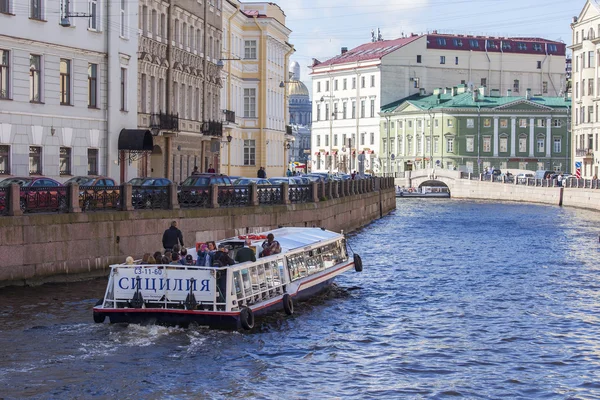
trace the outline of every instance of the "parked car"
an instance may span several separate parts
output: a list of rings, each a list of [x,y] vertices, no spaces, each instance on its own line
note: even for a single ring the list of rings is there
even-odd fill
[[[178,198],[180,206],[185,207],[204,207],[209,205],[210,193],[210,188],[212,185],[225,186],[233,186],[230,177],[222,174],[208,173],[202,173],[190,176],[183,182],[178,191]],[[225,204],[231,202],[234,197],[234,189],[232,188],[220,194],[220,204]],[[243,195],[247,197],[247,190]]]
[[[298,177],[291,176],[289,177],[278,177],[268,178],[269,182],[273,185],[280,185],[283,183],[287,183],[290,185],[295,185],[302,184],[302,180],[300,179],[295,179]]]
[[[324,177],[316,174],[308,174],[300,176],[307,179],[311,182],[315,182],[319,183],[321,182],[325,182],[325,181]]]
[[[182,183],[181,187],[209,187],[214,184],[221,186],[225,185],[228,186],[232,185],[232,181],[230,177],[226,175],[220,174],[204,173],[200,173],[202,174],[193,175],[189,177]]]
[[[233,183],[234,186],[247,186],[251,184],[251,183],[255,183],[258,185],[271,185],[271,184],[268,179],[258,178],[240,178],[236,180]]]
[[[23,212],[38,211],[49,211],[66,210],[67,206],[67,188],[59,182],[53,179],[39,176],[41,177],[11,177],[0,181],[0,187],[8,187],[13,183],[17,184],[21,187],[20,194],[20,207]],[[6,202],[6,192],[0,192],[0,197],[3,197],[0,201],[0,209],[4,209]]]
[[[534,178],[534,177],[533,173],[521,173],[517,175],[516,180],[517,178],[517,183],[521,184],[525,184],[526,183],[528,178]]]
[[[168,204],[168,195],[167,186],[171,185],[172,181],[166,178],[134,178],[127,182],[132,185],[132,206],[135,208],[166,208]]]
[[[545,170],[537,170],[534,175],[535,179],[549,179],[551,175],[552,175],[556,172],[553,171]]]
[[[75,176],[65,182],[65,186],[74,183],[80,184],[79,198],[80,206],[82,210],[114,208],[120,206],[120,187],[116,185],[114,179],[102,176]]]

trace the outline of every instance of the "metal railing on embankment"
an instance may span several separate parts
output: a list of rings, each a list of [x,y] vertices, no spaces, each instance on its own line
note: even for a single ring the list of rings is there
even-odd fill
[[[241,207],[297,204],[317,202],[394,188],[394,179],[376,177],[363,179],[324,182],[299,185],[291,185],[284,183],[277,185],[220,186],[196,187],[171,185],[158,187],[134,186],[127,184],[119,186],[80,186],[74,183],[64,187],[42,188],[21,188],[17,183],[0,189],[0,216],[18,216],[24,213],[51,212],[65,212],[69,213],[113,211],[192,209],[197,208]]]
[[[586,179],[579,179],[570,177],[566,178],[561,181],[557,179],[537,179],[529,177],[525,177],[498,175],[473,174],[462,172],[461,175],[461,179],[496,183],[516,185],[535,187],[557,187],[587,189],[600,189],[600,180]]]

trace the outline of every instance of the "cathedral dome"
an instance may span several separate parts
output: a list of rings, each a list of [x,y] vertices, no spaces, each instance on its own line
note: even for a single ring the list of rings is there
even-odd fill
[[[293,80],[288,83],[288,96],[309,96],[309,92],[305,84],[300,81],[297,80]]]

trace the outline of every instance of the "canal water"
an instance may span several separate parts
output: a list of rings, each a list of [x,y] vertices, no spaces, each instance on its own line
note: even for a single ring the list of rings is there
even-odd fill
[[[0,398],[16,398],[279,399],[398,399],[402,398],[567,399],[600,398],[600,214],[546,206],[456,201],[403,199],[394,213],[351,235],[349,243],[363,257],[364,273],[348,272],[338,279],[336,288],[309,303],[300,304],[292,318],[279,314],[265,320],[251,333],[214,331],[198,328],[183,329],[152,326],[93,324],[91,308],[104,291],[105,280],[27,288],[0,288]]]

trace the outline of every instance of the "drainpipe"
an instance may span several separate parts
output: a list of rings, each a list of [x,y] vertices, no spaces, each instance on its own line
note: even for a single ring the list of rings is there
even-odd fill
[[[485,46],[486,56],[488,60],[488,67],[487,84],[490,85],[491,85],[491,78],[490,80],[491,72],[491,59],[488,52],[488,41],[486,38],[485,42]]]
[[[263,69],[262,62],[266,59],[262,55],[266,50],[266,44],[263,44],[264,34],[264,29],[259,24],[256,15],[252,19],[260,31],[260,52],[258,65],[260,84],[259,88],[260,96],[260,107],[259,140],[259,147],[261,150],[261,159],[265,159],[260,164],[268,168],[266,156],[267,149],[266,148],[266,141],[264,137],[264,123],[266,119],[266,88],[267,80],[265,67]]]
[[[478,113],[477,127],[478,139],[477,156],[478,170],[479,174],[481,174],[481,170],[480,153],[481,144],[480,125],[480,105],[478,104],[477,103]]]
[[[545,63],[548,57],[548,51],[547,42],[545,45],[545,56],[542,62],[540,70],[540,94],[541,92],[543,96],[544,95],[543,90],[543,79],[544,73],[543,71]]]
[[[500,84],[499,89],[501,94],[503,90],[502,83],[503,85],[503,54],[504,56],[503,47],[503,41],[500,41],[500,49],[501,53],[500,64]]]
[[[359,81],[361,75],[358,69],[358,62],[357,66],[354,70],[356,74],[356,97],[355,102],[356,136],[356,150],[355,169],[358,169],[359,173],[364,173],[364,158],[361,165],[363,166],[362,172],[360,168],[356,168],[358,162],[358,158],[360,154],[359,150],[360,140],[360,121],[359,117],[360,87]]]
[[[289,72],[288,74],[289,66],[289,58],[295,51],[294,47],[290,45],[290,50],[285,53],[284,60],[284,83],[283,87],[284,111],[284,135],[283,166],[282,176],[285,176],[287,168],[289,164],[289,151],[286,146],[287,140],[286,136],[287,134],[287,129],[289,113],[289,107],[287,95],[287,87],[286,83],[289,78]]]
[[[229,110],[233,109],[231,107],[231,62],[228,62],[227,69],[228,76],[227,79],[227,109]],[[229,17],[228,22],[228,29],[229,33],[228,42],[228,47],[230,56],[226,58],[231,58],[232,44],[232,35],[233,37],[231,26],[231,22],[234,17],[236,17],[240,10],[240,8],[236,6],[236,11]]]
[[[169,0],[169,5],[167,13],[167,56],[168,66],[166,74],[165,89],[165,111],[167,114],[174,113],[175,110],[171,110],[173,93],[172,89],[173,77],[173,49],[172,42],[175,36],[172,31],[173,0]],[[165,156],[163,168],[164,168],[164,176],[168,178],[170,175],[170,169],[172,153],[171,151],[172,147],[172,138],[168,137],[165,140]]]
[[[105,176],[109,176],[110,156],[110,132],[111,130],[109,124],[112,120],[113,111],[112,113],[111,90],[111,84],[107,80],[107,89],[106,122],[106,136],[105,163],[106,161],[105,169],[106,171]],[[107,76],[113,76],[112,69],[110,65],[111,57],[111,50],[109,34],[110,33],[109,26],[111,2],[108,0],[107,5],[105,34],[106,36],[106,58]],[[117,149],[117,158],[120,163],[120,153]]]

